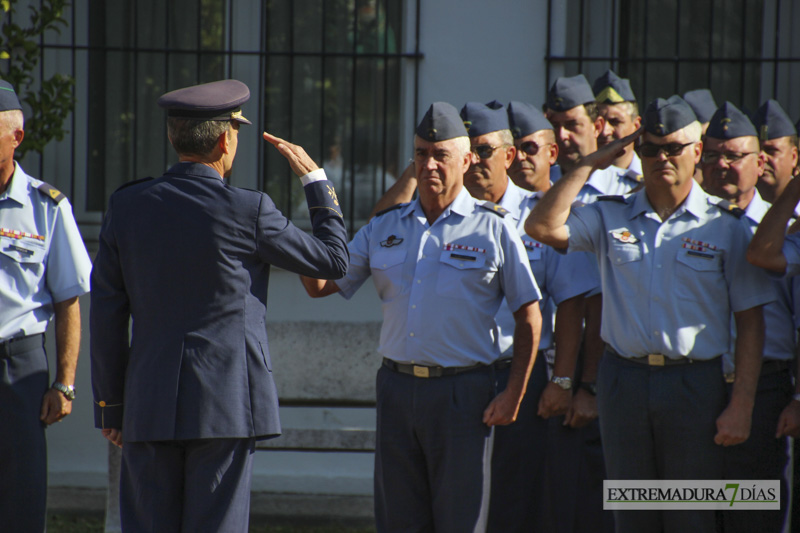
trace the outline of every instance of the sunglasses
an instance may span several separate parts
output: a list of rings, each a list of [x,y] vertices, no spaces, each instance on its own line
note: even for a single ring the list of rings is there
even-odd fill
[[[548,146],[553,143],[547,143],[541,146],[539,146],[536,142],[532,141],[527,141],[522,143],[518,146],[518,150],[519,150],[530,156],[534,156],[544,147]]]
[[[507,145],[492,146],[490,145],[480,145],[471,147],[471,151],[477,155],[481,159],[490,159],[496,150],[502,148]]]
[[[683,144],[679,143],[658,144],[650,143],[644,143],[638,146],[636,149],[640,156],[645,157],[658,157],[659,154],[663,152],[667,157],[672,157],[680,155],[686,147],[696,143],[692,142]]]

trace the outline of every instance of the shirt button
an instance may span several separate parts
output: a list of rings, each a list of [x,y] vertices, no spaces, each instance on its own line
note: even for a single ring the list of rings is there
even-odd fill
[[[414,337],[415,335],[412,331],[409,335],[410,337]]]
[[[655,335],[659,335],[659,331],[654,331],[653,334]]]
[[[416,309],[417,306],[414,304],[410,307],[413,309]]]
[[[420,284],[421,282],[420,278],[419,280],[418,278],[417,283]]]
[[[387,264],[383,264],[383,268],[386,268],[387,266]]]
[[[430,231],[426,231],[425,234],[426,235],[430,235]]]
[[[463,267],[464,265],[464,263],[462,262],[458,264],[460,265],[458,266]]]
[[[424,259],[426,258],[426,255],[424,254],[420,257]]]

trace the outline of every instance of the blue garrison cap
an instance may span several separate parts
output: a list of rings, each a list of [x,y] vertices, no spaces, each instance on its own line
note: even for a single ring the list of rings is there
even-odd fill
[[[415,131],[416,135],[425,140],[432,142],[436,142],[443,141],[458,137],[467,137],[468,134],[463,122],[456,108],[447,102],[434,102],[429,108],[418,125]]]
[[[698,120],[702,123],[709,122],[717,108],[717,105],[712,94],[709,89],[697,89],[685,92],[683,97],[686,102],[691,106]]]
[[[553,126],[545,117],[542,112],[532,105],[527,103],[513,101],[508,104],[507,112],[510,129],[512,134],[515,139],[521,138],[541,130],[548,129],[552,130]]]
[[[610,69],[594,81],[593,88],[595,99],[598,103],[602,103],[615,104],[625,102],[635,102],[636,99],[631,88],[629,79],[621,78]]]
[[[235,121],[246,124],[252,123],[242,115],[241,105],[248,101],[250,97],[249,87],[240,81],[231,79],[212,82],[179,89],[162,95],[158,100],[158,106],[167,109],[168,117],[215,121]]]
[[[782,137],[797,135],[797,130],[792,121],[778,102],[773,99],[769,99],[757,109],[752,118],[761,141],[774,139]]]
[[[749,117],[727,100],[723,105],[719,107],[711,118],[706,132],[706,136],[711,138],[724,140],[747,136],[758,136],[756,129]]]
[[[507,114],[502,104],[495,100],[485,105],[477,102],[467,102],[462,108],[460,112],[461,117],[470,137],[475,137],[497,131],[510,129]]]
[[[546,104],[548,108],[554,111],[565,111],[581,105],[595,101],[595,97],[591,87],[583,74],[579,74],[572,77],[559,77],[553,84],[548,93]]]
[[[8,82],[4,80],[0,80],[0,111],[18,110],[22,109],[21,105],[13,86]]]
[[[646,131],[658,136],[666,136],[685,127],[698,119],[691,108],[679,95],[674,95],[666,99],[658,98],[650,102],[645,110],[643,124]]]

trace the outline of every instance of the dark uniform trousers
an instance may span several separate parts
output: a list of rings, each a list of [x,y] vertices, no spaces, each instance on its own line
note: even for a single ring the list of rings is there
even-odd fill
[[[120,478],[120,507],[122,530],[126,533],[153,533],[162,532],[203,533],[247,531],[249,519],[251,477],[256,438],[225,438],[178,441],[144,442],[124,442]],[[183,509],[192,509],[191,513],[183,514]]]
[[[778,533],[782,531],[789,500],[788,484],[784,473],[788,460],[788,437],[775,438],[778,420],[782,411],[792,399],[793,388],[791,374],[788,364],[781,364],[776,361],[765,360],[759,382],[754,404],[750,437],[743,444],[724,448],[725,471],[724,478],[729,479],[737,479],[780,480],[781,510],[754,510],[746,512],[722,511],[725,533],[747,533],[756,531],[762,533]],[[776,370],[773,369],[773,365],[784,367]],[[728,391],[732,388],[729,384]]]
[[[454,533],[481,532],[486,530],[492,447],[492,430],[482,422],[483,412],[495,395],[494,367],[487,366],[455,375],[432,378],[423,378],[396,372],[382,365],[376,377],[377,405],[377,421],[375,471],[375,511],[377,532],[429,532]]]
[[[488,531],[495,533],[528,533],[538,529],[545,512],[544,492],[545,446],[548,421],[537,415],[539,399],[547,383],[547,363],[544,353],[540,351],[534,365],[525,395],[522,400],[516,421],[509,425],[495,427],[492,461],[491,489]],[[504,390],[507,384],[510,367],[497,371],[497,391]]]
[[[726,406],[726,393],[720,358],[681,365],[651,366],[626,360],[607,350],[601,361],[597,380],[599,418],[608,480],[639,479],[723,479],[723,448],[715,444],[716,420]],[[623,533],[662,533],[713,532],[716,526],[715,511],[615,511],[616,532]]]
[[[48,363],[43,345],[44,335],[36,335],[10,343],[0,343],[0,531],[19,533],[40,533],[45,530],[47,473],[45,428],[40,419],[42,400],[49,386]]]

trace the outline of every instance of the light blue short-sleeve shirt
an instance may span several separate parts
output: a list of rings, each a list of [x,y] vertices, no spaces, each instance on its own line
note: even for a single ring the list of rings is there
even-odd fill
[[[501,206],[510,212],[506,217],[513,221],[525,247],[531,269],[541,292],[542,297],[539,303],[542,316],[542,326],[539,350],[550,349],[554,343],[554,316],[557,305],[570,298],[596,290],[600,286],[594,257],[587,254],[576,254],[564,255],[528,236],[523,229],[525,221],[540,197],[539,193],[533,194],[518,187],[509,180],[508,188],[500,202]],[[503,357],[511,356],[513,348],[514,319],[508,305],[502,304],[495,319],[499,329],[499,342]]]
[[[65,199],[58,201],[39,188],[43,183],[27,174],[16,164],[9,188],[0,197],[0,340],[21,335],[30,335],[44,332],[54,312],[53,304],[89,292],[91,263],[75,221],[69,201]]]
[[[637,357],[659,352],[671,358],[689,357],[703,361],[721,355],[729,350],[731,313],[745,310],[765,304],[775,299],[772,283],[764,271],[751,265],[744,257],[751,234],[745,222],[717,205],[720,200],[705,193],[698,184],[693,182],[691,191],[682,205],[663,223],[655,212],[646,197],[646,190],[573,209],[566,223],[569,236],[569,251],[592,251],[598,257],[603,295],[602,337],[616,351],[626,357]]]
[[[511,221],[487,208],[462,189],[454,201],[432,225],[428,223],[418,199],[377,216],[357,233],[349,245],[351,260],[348,274],[336,283],[345,299],[351,297],[371,274],[382,304],[383,316],[379,352],[385,357],[399,362],[450,367],[494,362],[500,355],[494,318],[505,296],[512,310],[539,299],[541,295],[531,272],[524,247]]]

